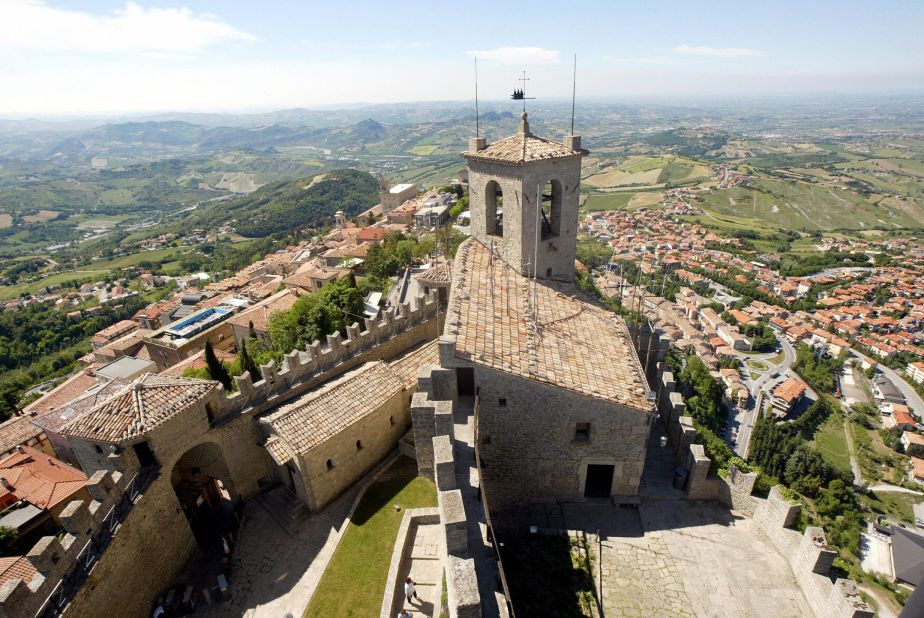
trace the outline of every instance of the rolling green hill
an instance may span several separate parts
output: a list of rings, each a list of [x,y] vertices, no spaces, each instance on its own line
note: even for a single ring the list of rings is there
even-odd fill
[[[378,203],[378,181],[368,173],[350,169],[330,171],[322,175],[294,180],[271,183],[248,195],[226,202],[213,204],[202,210],[196,218],[203,223],[211,223],[236,219],[235,227],[240,234],[247,237],[261,237],[302,227],[329,224],[338,210],[343,210],[349,218]]]

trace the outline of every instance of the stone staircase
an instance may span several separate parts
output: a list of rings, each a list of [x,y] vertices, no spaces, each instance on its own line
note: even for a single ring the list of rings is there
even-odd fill
[[[261,507],[265,509],[272,519],[290,536],[294,536],[298,529],[301,522],[307,518],[308,510],[302,501],[287,487],[283,485],[278,485],[256,495],[256,500]]]

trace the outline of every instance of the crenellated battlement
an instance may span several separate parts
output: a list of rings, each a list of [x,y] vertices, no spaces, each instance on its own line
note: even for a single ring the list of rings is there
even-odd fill
[[[25,556],[37,573],[28,581],[18,579],[5,582],[0,588],[0,617],[7,618],[58,614],[63,610],[117,532],[122,521],[150,481],[151,471],[136,471],[132,477],[118,471],[99,470],[89,479],[86,488],[92,499],[71,501],[57,518],[65,531],[62,537],[44,536]]]
[[[243,413],[260,413],[368,360],[372,360],[365,353],[373,350],[384,343],[423,324],[436,317],[438,306],[436,290],[417,298],[416,307],[407,301],[396,308],[384,309],[380,320],[365,319],[362,327],[357,321],[346,327],[347,334],[345,338],[338,332],[326,336],[326,346],[317,340],[302,350],[296,349],[285,355],[280,369],[272,362],[261,366],[262,379],[254,382],[248,372],[234,378],[237,391],[230,394],[223,393],[219,401],[220,414],[216,424],[220,425]]]

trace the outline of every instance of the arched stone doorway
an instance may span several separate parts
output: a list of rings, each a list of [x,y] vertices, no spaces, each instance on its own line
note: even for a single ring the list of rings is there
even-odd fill
[[[177,461],[171,472],[171,483],[181,507],[185,514],[202,552],[225,554],[236,527],[235,506],[236,496],[230,474],[219,445],[213,442],[204,442],[190,449]]]

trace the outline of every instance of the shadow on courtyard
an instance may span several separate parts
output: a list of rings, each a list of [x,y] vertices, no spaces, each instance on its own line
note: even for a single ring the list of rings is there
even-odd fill
[[[504,537],[501,541],[503,546],[502,555],[512,602],[518,614],[526,616],[546,616],[555,618],[592,616],[591,607],[596,607],[595,584],[590,563],[587,558],[587,547],[583,540],[562,535],[537,535]]]

